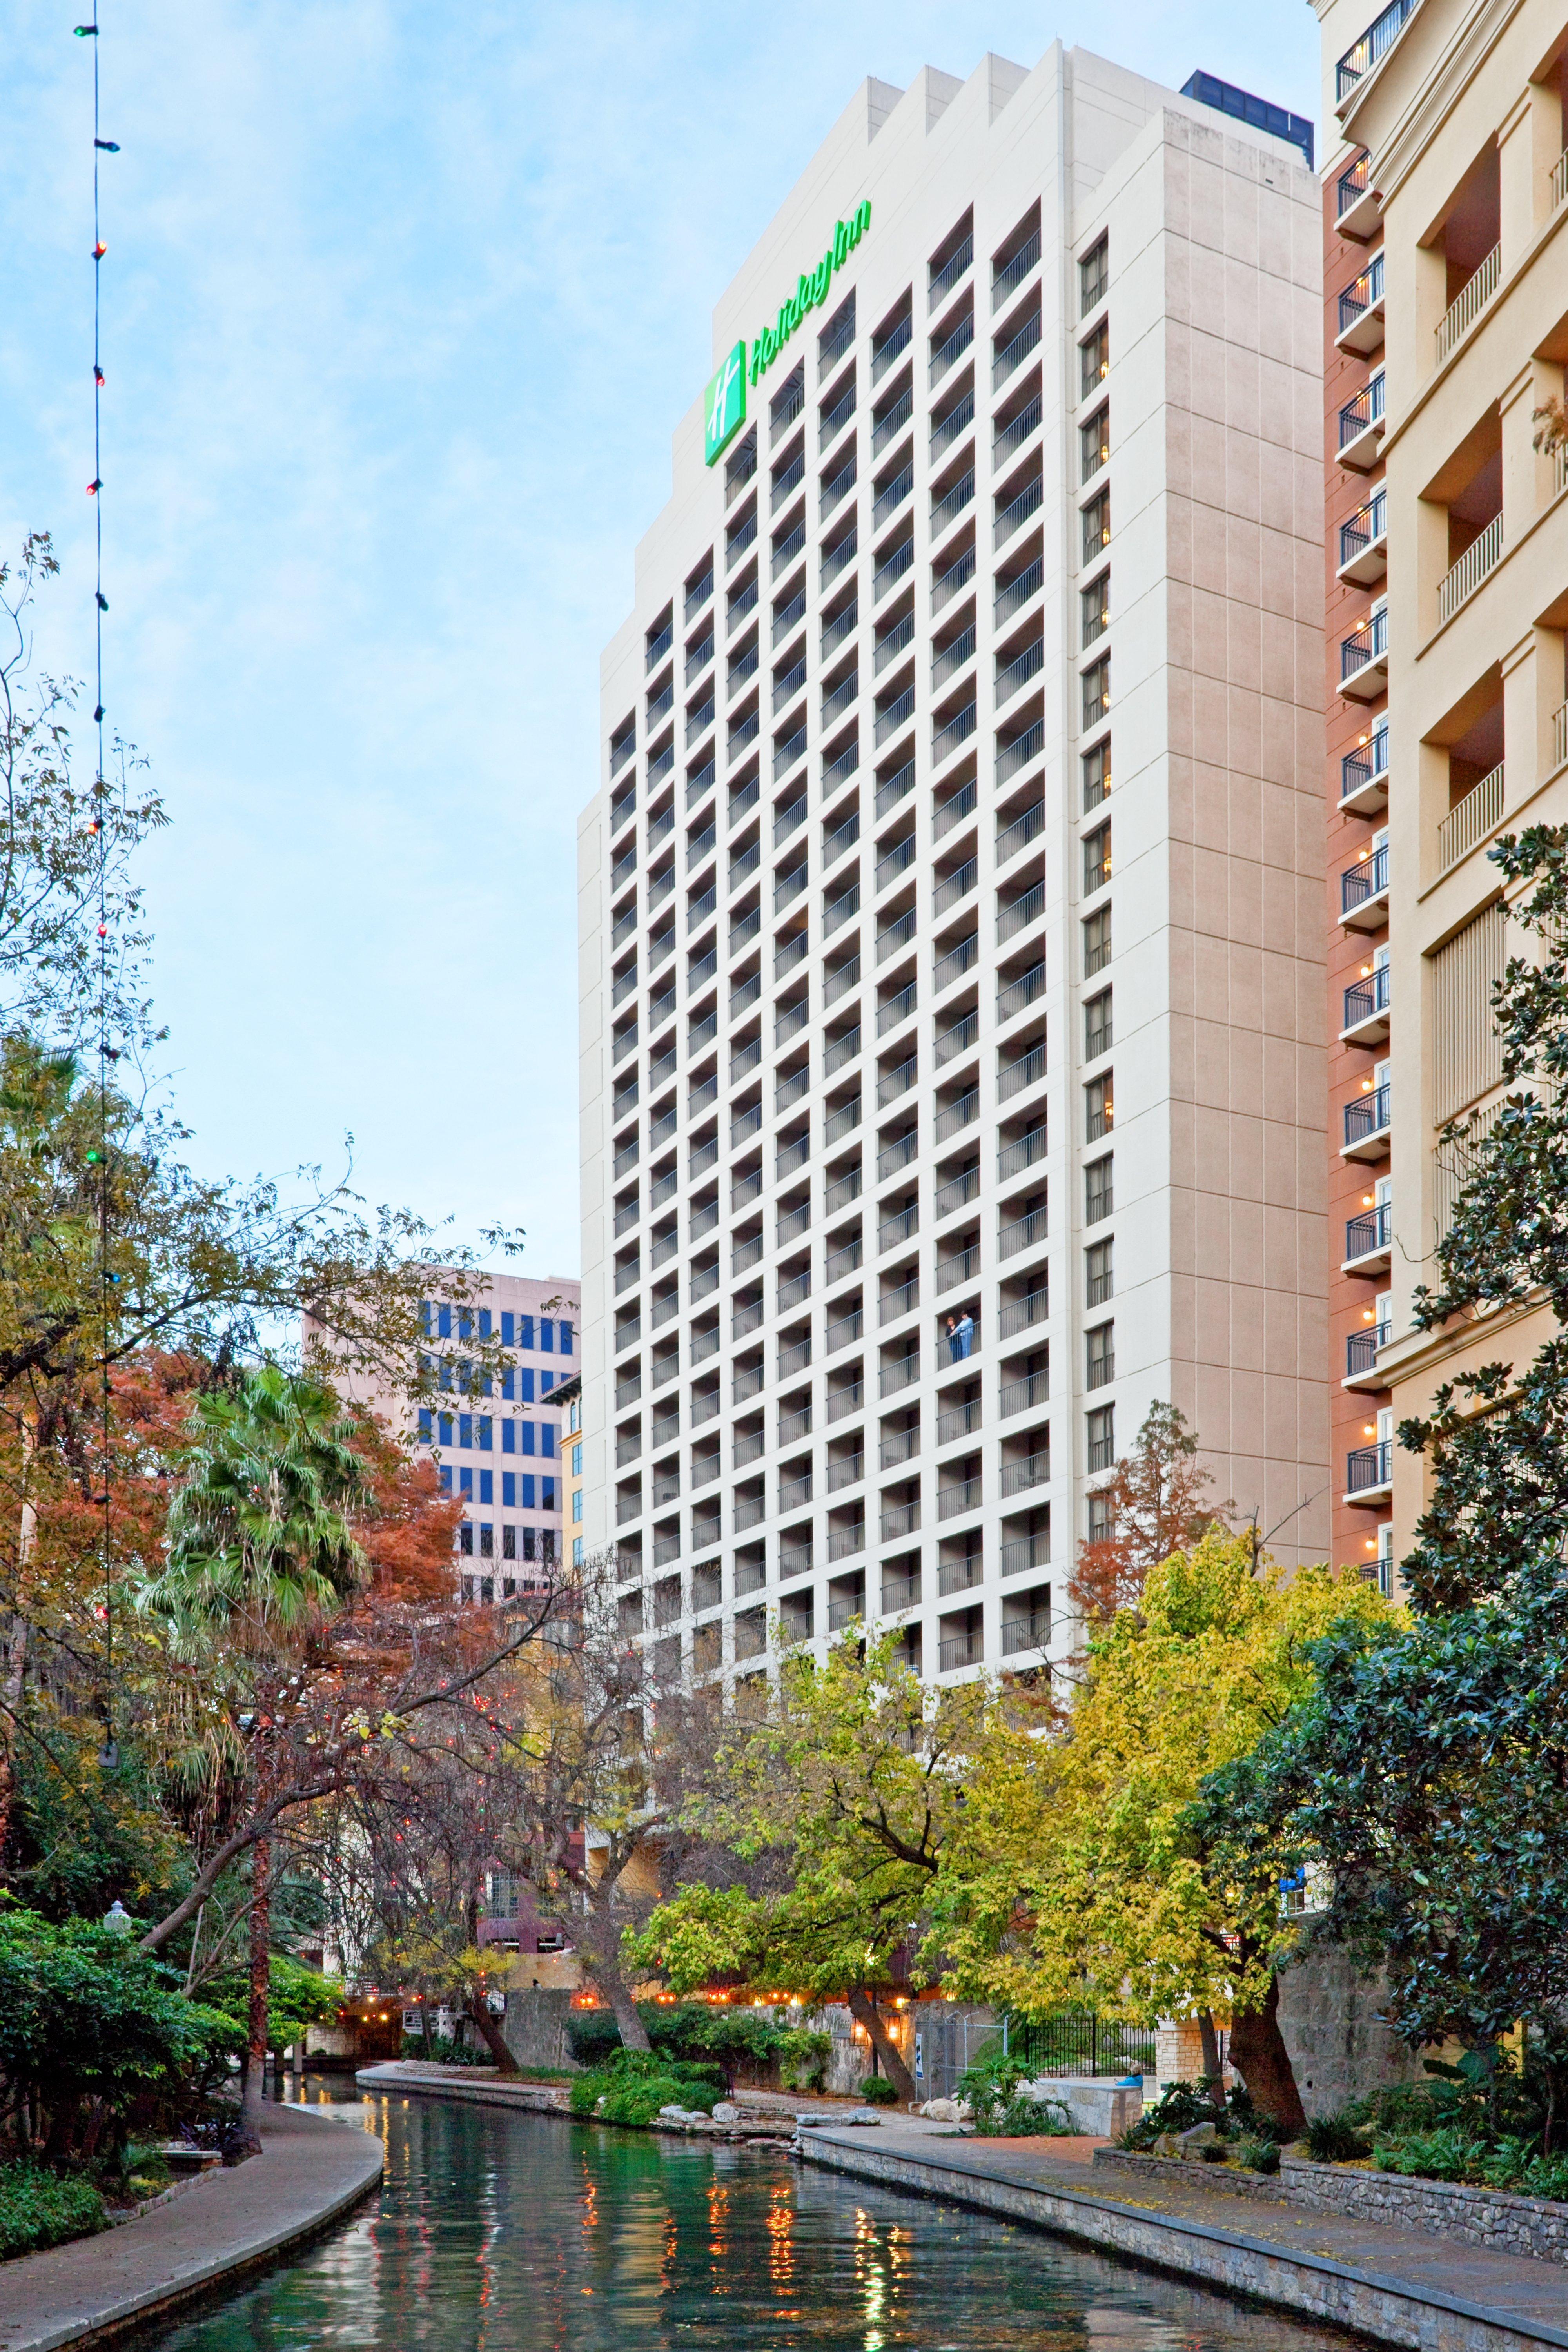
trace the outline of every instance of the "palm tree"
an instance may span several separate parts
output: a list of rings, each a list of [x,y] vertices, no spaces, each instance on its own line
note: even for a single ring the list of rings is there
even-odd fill
[[[247,1663],[274,1665],[341,1609],[365,1581],[368,1566],[345,1513],[368,1498],[364,1470],[335,1394],[323,1382],[266,1365],[242,1373],[232,1388],[198,1399],[182,1479],[168,1513],[168,1564],[144,1591],[142,1604],[168,1622],[174,1648],[187,1655],[216,1656],[243,1678]],[[242,2112],[252,2120],[260,2104],[268,2040],[269,1959],[269,1841],[254,1848],[249,1919],[249,2013]],[[248,1734],[254,1770],[262,1771],[268,1725],[255,1719]]]

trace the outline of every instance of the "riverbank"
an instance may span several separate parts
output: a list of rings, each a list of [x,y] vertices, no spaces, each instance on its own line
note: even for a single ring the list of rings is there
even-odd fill
[[[294,2105],[268,2106],[260,2127],[262,2153],[232,2168],[208,2174],[121,2226],[0,2265],[0,2352],[56,2352],[58,2347],[100,2344],[168,2313],[306,2242],[347,2212],[380,2183],[384,2158],[382,2143],[354,2122]]]
[[[1202,2184],[1138,2182],[1139,2195],[1110,2196],[1092,2178],[1090,2144],[964,2139],[917,2117],[889,2116],[879,2133],[835,2130],[829,2123],[798,2135],[795,2150],[803,2161],[1026,2225],[1412,2352],[1523,2352],[1545,2345],[1568,2352],[1568,2315],[1558,2266],[1415,2231],[1323,2212],[1292,2213]]]
[[[516,2112],[571,2116],[567,2085],[523,2081],[485,2069],[440,2065],[416,2061],[394,2061],[372,2065],[355,2073],[356,2086],[369,2093],[396,2092],[449,2099],[473,2105],[508,2107]],[[737,2095],[748,2112],[736,2120],[719,2122],[700,2115],[685,2119],[658,2116],[647,2126],[608,2125],[606,2128],[648,2130],[663,2135],[732,2142],[775,2142],[789,2145],[797,2114],[812,2111],[842,2115],[848,2102],[815,2101],[797,2095],[745,2091]]]

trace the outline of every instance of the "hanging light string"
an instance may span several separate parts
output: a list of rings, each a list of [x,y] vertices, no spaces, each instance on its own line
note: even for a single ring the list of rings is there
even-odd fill
[[[118,143],[101,137],[99,27],[96,7],[92,22],[74,28],[76,37],[92,40],[93,128],[93,409],[94,475],[88,492],[95,500],[95,809],[90,827],[98,838],[98,1016],[100,1064],[98,1160],[100,1337],[101,1493],[95,1498],[101,1510],[101,1560],[105,1632],[102,1766],[112,1771],[118,1764],[113,1694],[113,1598],[111,1527],[111,1394],[110,1372],[112,1273],[110,1266],[110,1168],[108,1140],[108,1093],[110,1065],[117,1055],[110,1042],[108,1007],[107,835],[102,810],[108,791],[104,755],[103,617],[109,608],[103,589],[103,484],[101,475],[101,397],[105,381],[101,362],[101,270],[105,251],[100,217],[100,156],[119,152]]]

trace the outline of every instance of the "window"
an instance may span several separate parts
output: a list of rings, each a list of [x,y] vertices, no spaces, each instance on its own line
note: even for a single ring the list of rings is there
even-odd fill
[[[500,1394],[504,1401],[515,1401],[516,1374],[513,1368],[509,1364],[502,1370],[500,1378]]]
[[[1109,709],[1110,693],[1110,656],[1104,655],[1081,674],[1081,719],[1085,730],[1097,726]]]
[[[548,1457],[555,1456],[557,1450],[556,1443],[558,1424],[546,1422],[540,1424],[541,1434],[540,1452],[542,1455]]]
[[[460,1555],[472,1556],[474,1549],[474,1529],[471,1522],[463,1521],[458,1529],[458,1545]]]
[[[510,1348],[515,1344],[515,1318],[511,1311],[503,1311],[500,1318],[500,1332],[502,1346]]]
[[[491,1311],[487,1308],[481,1308],[479,1313],[479,1335],[481,1339],[489,1339],[492,1335],[492,1319]]]
[[[574,1538],[573,1549],[573,1565],[580,1569],[584,1563],[584,1538],[579,1535]]]
[[[432,1336],[432,1306],[429,1300],[420,1300],[418,1308],[419,1325],[422,1336],[427,1339]]]
[[[560,1352],[564,1356],[570,1356],[574,1353],[574,1325],[570,1321],[562,1321],[559,1326]]]
[[[1089,1330],[1086,1335],[1086,1387],[1093,1389],[1108,1384],[1115,1376],[1113,1322],[1107,1322]]]
[[[433,1414],[430,1408],[421,1406],[418,1410],[418,1438],[420,1443],[429,1444],[433,1443]]]
[[[438,1443],[443,1448],[449,1449],[453,1443],[453,1419],[449,1413],[443,1412],[438,1414]]]
[[[506,1559],[515,1559],[517,1555],[516,1545],[516,1530],[514,1527],[508,1525],[502,1528],[502,1557]]]
[[[568,1424],[571,1431],[575,1432],[582,1428],[582,1405],[580,1392],[571,1402],[569,1407]]]
[[[1106,820],[1083,838],[1083,887],[1086,895],[1093,893],[1106,885],[1111,879],[1111,830],[1110,821]]]
[[[1087,484],[1108,460],[1110,453],[1109,404],[1102,404],[1095,415],[1079,426],[1080,468],[1080,484]]]
[[[537,1508],[536,1491],[536,1479],[533,1474],[521,1474],[520,1478],[521,1507],[526,1510]]]
[[[540,1483],[541,1490],[541,1509],[552,1512],[559,1508],[557,1497],[557,1480],[552,1476],[542,1476]]]
[[[517,1423],[509,1417],[501,1422],[501,1451],[513,1454],[517,1450],[516,1434]]]
[[[493,1493],[494,1473],[488,1469],[481,1469],[479,1474],[479,1499],[481,1505],[493,1505],[494,1496]]]
[[[449,1359],[440,1358],[437,1363],[437,1385],[442,1391],[450,1391],[454,1385],[452,1366]]]
[[[452,1471],[450,1465],[442,1465],[438,1474],[440,1493],[445,1496],[450,1496],[453,1490],[452,1484]]]
[[[1113,1213],[1113,1155],[1108,1154],[1085,1166],[1085,1223],[1091,1225]]]
[[[538,1344],[540,1352],[554,1352],[554,1324],[552,1318],[541,1317],[539,1323],[539,1338]]]
[[[501,1483],[503,1508],[515,1508],[517,1479],[515,1472],[502,1472]]]
[[[468,1308],[459,1308],[458,1327],[459,1339],[466,1340],[473,1337],[473,1317]]]
[[[1114,1128],[1113,1074],[1108,1071],[1087,1083],[1084,1090],[1086,1108],[1086,1139],[1092,1142],[1110,1132]]]
[[[581,1524],[584,1517],[584,1496],[582,1489],[578,1488],[574,1490],[572,1500],[572,1517],[574,1524]]]
[[[459,1495],[468,1498],[472,1498],[474,1473],[471,1468],[464,1466],[459,1469],[458,1477],[458,1487]]]
[[[552,1370],[542,1370],[540,1377],[540,1397],[547,1396],[555,1385],[557,1376]]]
[[[1110,533],[1110,498],[1108,487],[1100,491],[1081,510],[1082,545],[1082,561],[1086,566],[1094,562],[1108,545]]]
[[[1377,1579],[1379,1590],[1385,1598],[1392,1598],[1394,1590],[1394,1529],[1392,1521],[1380,1524],[1377,1532]]]
[[[534,1561],[537,1558],[537,1531],[531,1528],[525,1528],[521,1530],[522,1547],[522,1557],[525,1561]]]
[[[580,1441],[574,1444],[571,1450],[571,1465],[572,1474],[574,1478],[580,1478],[583,1475],[583,1446]]]
[[[478,1450],[486,1451],[492,1451],[492,1421],[490,1416],[479,1416],[477,1428]]]
[[[1103,803],[1111,787],[1111,759],[1110,740],[1109,736],[1082,754],[1083,812],[1088,814]]]
[[[1109,369],[1109,323],[1103,320],[1096,330],[1079,347],[1080,399],[1089,397],[1105,378]]]
[[[1085,1057],[1092,1060],[1110,1049],[1112,1042],[1112,991],[1109,987],[1089,999],[1084,1007],[1085,1027]]]
[[[1085,650],[1099,639],[1110,625],[1110,576],[1108,570],[1080,592],[1081,645]]]
[[[482,1605],[488,1606],[492,1605],[494,1595],[494,1582],[492,1577],[484,1577],[479,1580],[479,1598]]]
[[[532,1367],[519,1367],[519,1402],[532,1403],[535,1400],[535,1375]]]
[[[1084,979],[1093,978],[1110,961],[1112,953],[1110,905],[1108,903],[1082,922]]]
[[[533,1316],[521,1313],[518,1318],[518,1344],[521,1349],[531,1350],[534,1349]]]
[[[473,1416],[464,1412],[458,1416],[458,1444],[461,1449],[473,1450]]]
[[[449,1305],[442,1304],[437,1308],[437,1336],[443,1339],[448,1339],[452,1335],[452,1310]]]
[[[541,1559],[542,1564],[554,1565],[557,1556],[557,1538],[554,1529],[542,1529],[541,1533]]]
[[[524,1455],[534,1455],[536,1449],[536,1427],[533,1423],[524,1420],[520,1423],[521,1440],[520,1451]]]
[[[482,1558],[494,1558],[493,1527],[489,1524],[481,1524],[479,1530],[479,1553]]]
[[[1079,265],[1080,300],[1080,318],[1087,317],[1106,294],[1109,281],[1108,234],[1103,234],[1087,254],[1080,258]]]
[[[1106,1304],[1114,1295],[1113,1238],[1108,1238],[1089,1246],[1086,1252],[1087,1304],[1091,1307]]]

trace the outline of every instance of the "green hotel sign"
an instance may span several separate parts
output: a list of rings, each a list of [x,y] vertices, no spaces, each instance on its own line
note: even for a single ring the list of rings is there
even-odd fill
[[[711,466],[723,453],[745,422],[745,392],[748,380],[754,386],[796,331],[808,311],[825,303],[834,278],[870,226],[871,205],[864,199],[848,221],[837,220],[831,243],[811,273],[801,273],[795,289],[781,305],[775,321],[764,326],[748,347],[743,340],[735,344],[706,388],[703,402],[705,464]]]

